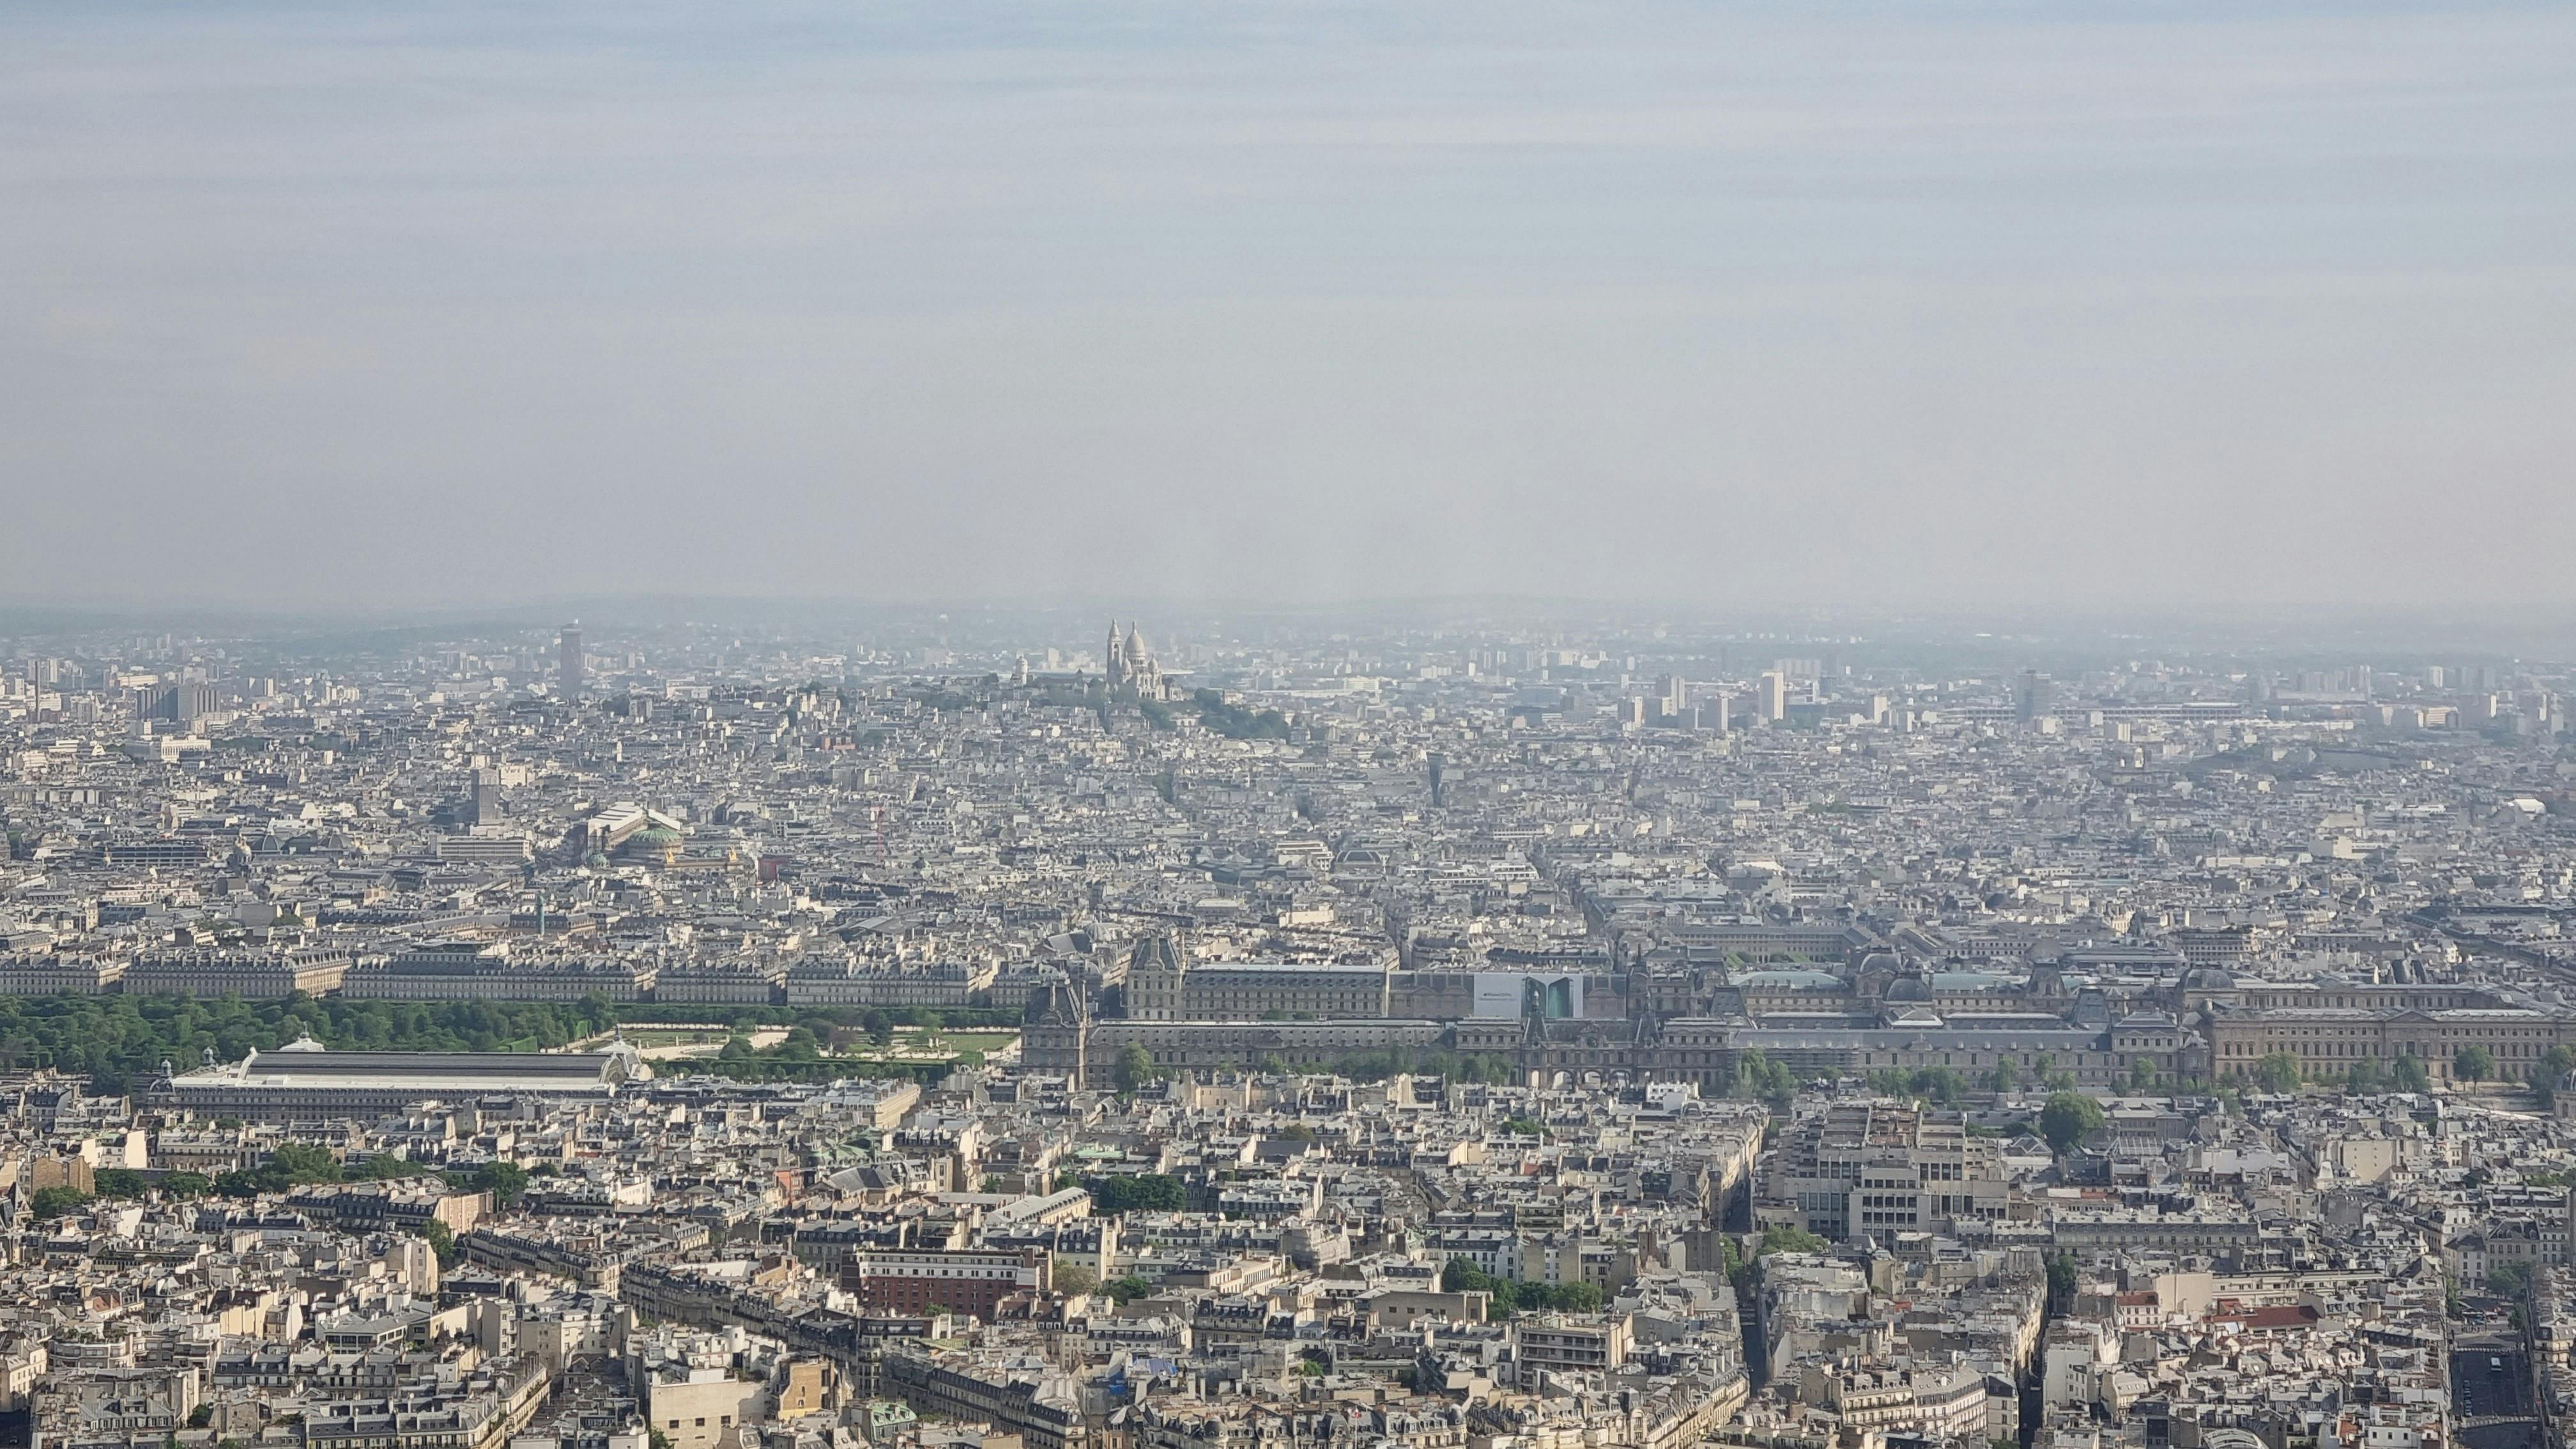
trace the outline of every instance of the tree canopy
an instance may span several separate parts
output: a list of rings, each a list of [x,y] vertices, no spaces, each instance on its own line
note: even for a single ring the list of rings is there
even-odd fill
[[[1583,1313],[1598,1312],[1604,1298],[1598,1285],[1587,1283],[1547,1284],[1489,1275],[1468,1258],[1453,1256],[1443,1268],[1442,1290],[1446,1292],[1484,1292],[1490,1295],[1490,1305],[1495,1316],[1503,1319],[1521,1312],[1556,1311]]]
[[[1735,1090],[1737,1095],[1759,1098],[1777,1103],[1785,1102],[1796,1094],[1797,1078],[1788,1067],[1757,1049],[1746,1051],[1737,1058]]]
[[[563,1046],[620,1024],[649,1025],[657,1020],[807,1027],[811,1041],[874,1016],[870,1035],[890,1041],[894,1025],[927,1025],[939,1015],[915,1008],[865,1012],[853,1007],[810,1008],[638,1003],[615,1005],[596,995],[570,1003],[473,1000],[425,1003],[304,996],[246,1001],[232,996],[58,994],[0,998],[0,1071],[40,1067],[88,1075],[99,1092],[121,1093],[149,1080],[164,1061],[182,1069],[196,1066],[209,1050],[222,1061],[238,1061],[254,1050],[268,1052],[307,1035],[331,1050],[399,1050],[532,1051]],[[771,1055],[751,1064],[726,1060],[727,1074],[759,1078],[821,1075],[941,1075],[884,1064],[785,1062]],[[948,1010],[949,1024],[1017,1028],[1017,1009]],[[671,1063],[680,1069],[714,1067],[714,1061]]]
[[[1262,739],[1285,740],[1290,732],[1289,720],[1278,710],[1253,710],[1247,707],[1227,703],[1219,691],[1207,689],[1196,692],[1193,702],[1203,724],[1212,731],[1233,739]]]
[[[293,996],[274,1000],[148,995],[0,997],[0,1070],[40,1067],[88,1074],[99,1091],[123,1092],[152,1077],[164,1060],[179,1068],[195,1067],[210,1050],[218,1060],[237,1061],[255,1050],[266,1052],[308,1035],[331,1049],[420,1050],[532,1050],[560,1046],[608,1028],[615,1015],[605,1004],[471,1001],[416,1003]]]
[[[1113,1080],[1121,1092],[1134,1092],[1156,1075],[1156,1068],[1151,1053],[1142,1045],[1131,1042],[1120,1049],[1113,1064]]]
[[[1961,1073],[1950,1067],[1921,1067],[1909,1071],[1901,1069],[1882,1069],[1869,1072],[1867,1078],[1873,1090],[1892,1096],[1912,1096],[1922,1098],[1938,1106],[1953,1106],[1965,1100],[1971,1088],[1969,1080]]]
[[[56,1219],[85,1206],[92,1200],[92,1195],[75,1187],[67,1186],[50,1186],[36,1191],[29,1200],[29,1210],[36,1219],[43,1221]]]
[[[1085,1185],[1093,1198],[1094,1216],[1111,1216],[1132,1210],[1178,1211],[1186,1205],[1186,1188],[1178,1178],[1161,1174],[1113,1175],[1092,1180]]]
[[[2258,1083],[2267,1091],[2277,1093],[2295,1092],[2301,1082],[2303,1074],[2299,1059],[2292,1053],[2277,1051],[2266,1054],[2257,1064],[2255,1074]]]
[[[2060,1156],[2068,1153],[2088,1135],[2106,1125],[2106,1119],[2098,1103],[2088,1095],[2072,1091],[2058,1091],[2049,1097],[2039,1116],[2040,1132]]]

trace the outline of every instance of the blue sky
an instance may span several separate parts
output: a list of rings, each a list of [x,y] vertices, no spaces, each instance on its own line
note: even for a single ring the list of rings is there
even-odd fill
[[[2576,446],[2576,6],[1376,4],[134,6],[27,2],[0,17],[0,493],[18,533],[9,594],[421,603],[606,589],[940,597],[1061,591],[1312,597],[1511,591],[1859,605],[2568,602]]]

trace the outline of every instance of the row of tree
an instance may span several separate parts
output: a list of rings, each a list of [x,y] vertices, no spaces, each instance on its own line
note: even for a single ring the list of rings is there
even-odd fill
[[[1488,1274],[1468,1258],[1452,1256],[1442,1270],[1442,1291],[1453,1293],[1482,1291],[1490,1295],[1489,1307],[1496,1318],[1508,1318],[1520,1312],[1556,1311],[1582,1313],[1598,1312],[1604,1299],[1599,1286],[1589,1283],[1550,1284]]]
[[[2077,1084],[2072,1073],[2056,1066],[2051,1054],[2039,1053],[2028,1068],[2009,1060],[1999,1061],[1988,1071],[1973,1076],[1950,1067],[1924,1067],[1912,1069],[1879,1069],[1866,1074],[1872,1089],[1892,1095],[1921,1097],[1944,1106],[1956,1106],[1977,1091],[2006,1094],[2032,1087],[2051,1092],[2074,1090]],[[2132,1061],[2125,1084],[2133,1091],[2145,1094],[2173,1084],[2170,1078],[2158,1071],[2152,1060],[2142,1057]]]
[[[1436,1078],[1451,1083],[1508,1085],[1520,1081],[1521,1070],[1508,1055],[1399,1047],[1380,1050],[1342,1053],[1330,1059],[1295,1060],[1276,1052],[1265,1055],[1258,1064],[1259,1071],[1272,1075],[1335,1075],[1356,1081],[1373,1082],[1400,1075]],[[1121,1048],[1112,1065],[1113,1082],[1121,1092],[1133,1092],[1165,1074],[1144,1046],[1132,1043]]]
[[[820,1038],[828,1038],[837,1030],[861,1029],[880,1045],[891,1042],[895,1027],[910,1027],[931,1030],[979,1028],[1016,1029],[1025,1018],[1021,1009],[1004,1007],[902,1007],[719,1005],[680,1003],[630,1003],[616,1007],[617,1020],[631,1027],[648,1027],[659,1024],[722,1025],[738,1028],[803,1026]]]
[[[323,1147],[285,1142],[257,1166],[209,1175],[186,1171],[151,1174],[124,1168],[100,1168],[93,1175],[94,1193],[67,1188],[53,1202],[63,1208],[82,1205],[96,1198],[137,1201],[148,1197],[189,1198],[210,1195],[247,1198],[306,1185],[437,1176],[456,1188],[493,1193],[496,1202],[505,1207],[515,1204],[530,1186],[531,1173],[514,1163],[495,1161],[469,1168],[444,1170],[390,1155],[379,1155],[344,1164]]]
[[[182,1069],[195,1066],[210,1050],[218,1060],[238,1060],[255,1050],[268,1051],[308,1035],[333,1049],[454,1050],[531,1050],[559,1046],[606,1029],[616,1021],[615,1009],[602,997],[571,1004],[473,1001],[414,1003],[298,996],[249,1002],[233,996],[141,995],[0,997],[0,1070],[42,1067],[87,1074],[101,1091],[122,1092],[149,1078],[165,1060]]]
[[[2075,1089],[2074,1075],[2057,1067],[2051,1054],[2040,1053],[2028,1069],[2006,1060],[1975,1077],[1950,1067],[1895,1068],[1872,1070],[1864,1076],[1872,1089],[1889,1095],[1922,1097],[1939,1105],[1955,1106],[1975,1092],[2011,1093],[2029,1085],[2052,1091]],[[1731,1092],[1734,1096],[1785,1104],[1795,1093],[1800,1083],[1794,1071],[1757,1049],[1738,1054]],[[2159,1081],[2152,1063],[2142,1059],[2133,1066],[2133,1082],[2143,1070],[2142,1090],[2152,1090]]]
[[[165,1061],[186,1070],[209,1053],[226,1062],[310,1036],[332,1050],[404,1050],[532,1051],[562,1046],[620,1025],[684,1019],[742,1027],[786,1025],[792,1030],[781,1060],[821,1060],[821,1044],[837,1033],[863,1032],[880,1046],[891,1041],[897,1027],[1018,1026],[1021,1014],[1007,1009],[713,1007],[698,1005],[615,1004],[596,994],[572,1003],[473,1000],[424,1004],[299,995],[250,1001],[233,996],[145,995],[59,995],[0,998],[0,1071],[37,1067],[88,1074],[97,1090],[122,1093],[147,1080]]]
[[[2358,1060],[2343,1072],[2309,1072],[2292,1052],[2265,1054],[2243,1078],[2266,1092],[2289,1093],[2308,1083],[2361,1095],[2431,1090],[2431,1070],[2421,1058],[2403,1054],[2384,1066],[2375,1060]],[[1957,1106],[1979,1088],[2002,1094],[2020,1089],[2023,1071],[2007,1061],[1976,1079],[1949,1067],[1872,1070],[1866,1079],[1873,1090],[1889,1095],[1918,1097],[1941,1106]],[[1793,1074],[1749,1051],[1739,1061],[1735,1095],[1782,1100],[1795,1093]],[[2233,1096],[2234,1088],[2193,1077],[2177,1082],[2144,1057],[2132,1062],[2124,1085],[2135,1094],[2173,1091]],[[2527,1068],[2522,1080],[2548,1104],[2558,1081],[2576,1064],[2576,1050],[2556,1045]],[[2473,1045],[2460,1048],[2452,1059],[2452,1076],[2471,1083],[2505,1079],[2489,1049]],[[2043,1056],[2034,1070],[2036,1082],[2058,1096],[2076,1090],[2072,1074],[2053,1068]]]
[[[1797,1226],[1775,1224],[1765,1229],[1750,1257],[1743,1255],[1733,1237],[1721,1239],[1720,1268],[1750,1310],[1749,1294],[1758,1260],[1779,1252],[1824,1253],[1831,1246],[1820,1236]]]
[[[2297,1055],[2275,1051],[2258,1060],[2251,1074],[2253,1081],[2267,1091],[2283,1093],[2295,1091],[2304,1083],[2337,1088],[2359,1095],[2393,1092],[2425,1092],[2432,1086],[2431,1070],[2420,1057],[2402,1054],[2384,1066],[2375,1060],[2359,1060],[2341,1073],[2306,1071]],[[2556,1083],[2576,1064],[2576,1052],[2565,1046],[2554,1046],[2527,1067],[2522,1079],[2546,1101],[2553,1097]],[[2452,1076],[2458,1080],[2471,1083],[2509,1079],[2486,1047],[2471,1045],[2457,1049],[2452,1060]]]
[[[1112,1175],[1089,1180],[1085,1185],[1092,1198],[1094,1216],[1113,1216],[1132,1210],[1178,1211],[1186,1205],[1186,1188],[1178,1178],[1162,1174]]]

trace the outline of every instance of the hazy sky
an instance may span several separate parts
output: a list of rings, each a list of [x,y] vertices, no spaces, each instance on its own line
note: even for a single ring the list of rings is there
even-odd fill
[[[1725,3],[758,3],[124,4],[13,0],[0,26],[0,595],[374,603],[642,591],[861,596],[1589,594],[1785,604],[2576,601],[2576,5]]]

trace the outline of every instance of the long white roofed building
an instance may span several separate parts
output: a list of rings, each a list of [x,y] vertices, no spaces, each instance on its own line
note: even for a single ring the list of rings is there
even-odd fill
[[[498,1097],[540,1097],[559,1101],[613,1098],[624,1085],[651,1080],[651,1071],[634,1048],[620,1042],[601,1052],[561,1053],[330,1051],[307,1039],[270,1052],[253,1052],[239,1063],[216,1063],[183,1073],[166,1071],[143,1095],[160,1110],[183,1110],[203,1116],[274,1120],[390,1111],[422,1102]]]

